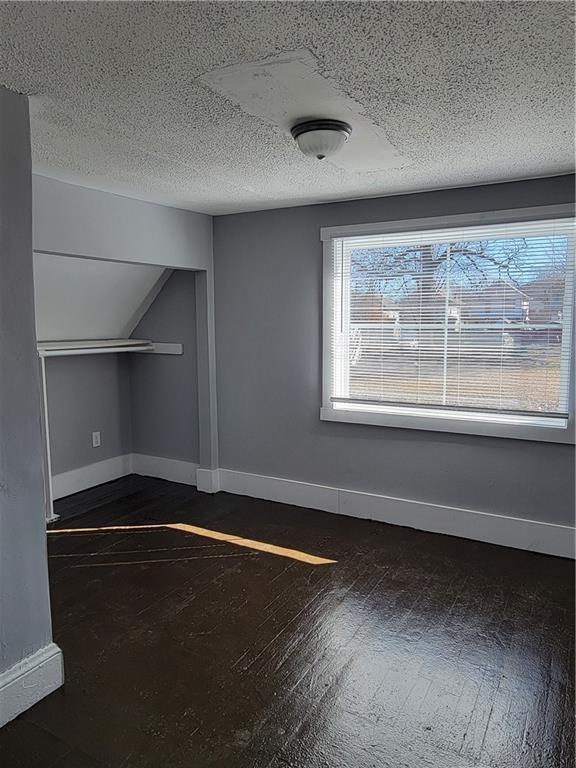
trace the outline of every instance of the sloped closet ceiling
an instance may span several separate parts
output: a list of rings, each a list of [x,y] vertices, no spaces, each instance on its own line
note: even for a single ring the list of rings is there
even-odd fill
[[[34,278],[37,340],[42,341],[105,339],[122,338],[130,333],[134,318],[139,317],[140,308],[148,306],[150,297],[155,295],[158,286],[163,283],[166,270],[161,267],[127,264],[44,254],[34,254]]]

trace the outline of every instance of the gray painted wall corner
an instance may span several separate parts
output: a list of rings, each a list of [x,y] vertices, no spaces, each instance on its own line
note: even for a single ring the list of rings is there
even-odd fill
[[[154,341],[175,342],[183,344],[183,356],[148,355],[130,355],[132,452],[199,463],[199,430],[196,305],[196,281],[199,274],[189,271],[174,271],[132,334],[133,338],[144,338]]]
[[[51,630],[46,545],[39,370],[36,352],[32,259],[31,164],[29,122],[27,98],[0,88],[0,502],[0,674],[51,642]]]

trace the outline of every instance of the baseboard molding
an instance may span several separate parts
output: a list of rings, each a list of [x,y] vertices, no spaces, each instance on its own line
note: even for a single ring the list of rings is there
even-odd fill
[[[189,485],[195,486],[197,482],[198,465],[191,462],[141,454],[132,454],[132,472],[136,474],[168,480]]]
[[[223,491],[346,515],[414,528],[419,530],[450,535],[530,551],[570,558],[575,558],[575,529],[571,527],[490,513],[325,486],[225,469],[219,469],[219,487]]]
[[[7,723],[61,686],[64,681],[63,662],[61,650],[56,644],[51,643],[0,674],[0,727]]]
[[[53,499],[55,500],[104,483],[109,482],[132,472],[132,454],[127,454],[104,460],[79,468],[52,476]]]
[[[53,487],[55,499],[134,473],[195,486],[201,491],[215,493],[221,490],[233,493],[398,525],[536,552],[570,558],[575,558],[575,527],[567,526],[485,512],[320,485],[304,482],[225,469],[201,469],[196,463],[141,454],[127,454],[54,476]]]
[[[199,468],[197,471],[197,490],[208,493],[215,493],[221,490],[220,485],[220,469],[207,469]]]
[[[140,454],[127,454],[115,457],[53,476],[52,481],[54,500],[58,499],[119,478],[133,473],[196,486],[197,463]]]

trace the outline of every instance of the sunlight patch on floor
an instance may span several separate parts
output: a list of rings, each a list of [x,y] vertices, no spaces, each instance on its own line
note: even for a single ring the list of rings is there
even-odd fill
[[[335,560],[321,557],[298,550],[287,548],[277,545],[250,539],[185,523],[173,523],[169,524],[128,525],[62,529],[49,529],[47,534],[76,534],[141,531],[160,529],[171,529],[203,537],[225,542],[233,545],[293,559],[311,565],[317,565],[334,564]]]

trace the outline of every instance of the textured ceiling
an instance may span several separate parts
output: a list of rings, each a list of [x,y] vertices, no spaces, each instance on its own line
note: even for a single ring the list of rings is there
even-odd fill
[[[33,96],[32,111],[34,164],[37,172],[77,183],[209,213],[223,213],[565,173],[573,170],[574,82],[573,3],[555,2],[435,2],[187,2],[0,3],[0,83]],[[310,77],[319,89],[323,110],[347,108],[358,128],[350,140],[351,161],[318,162],[299,155],[286,125],[299,101],[298,88],[290,94],[290,109],[282,110],[283,94],[275,89],[276,73],[267,82],[270,105],[246,80],[246,64],[303,55],[307,68],[301,88],[303,112],[310,113]],[[232,78],[221,74],[232,67]]]

